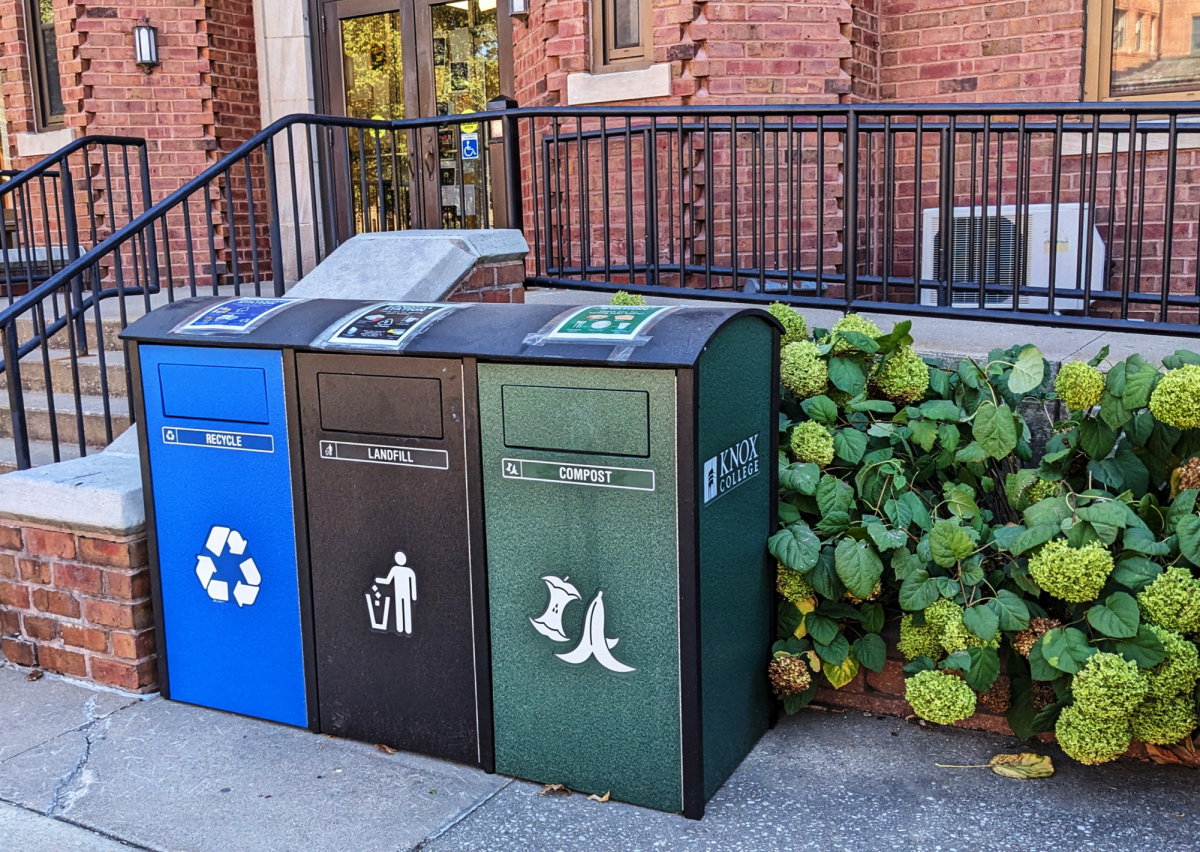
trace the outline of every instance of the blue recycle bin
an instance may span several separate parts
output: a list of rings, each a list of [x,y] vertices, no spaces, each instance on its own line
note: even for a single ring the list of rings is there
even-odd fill
[[[316,727],[310,654],[306,648],[310,607],[306,572],[300,572],[294,502],[294,482],[283,349],[225,348],[253,344],[253,335],[235,336],[255,324],[277,300],[250,300],[241,331],[227,308],[217,317],[231,327],[210,330],[228,335],[221,349],[208,337],[201,346],[141,344],[132,348],[135,404],[145,427],[140,434],[157,617],[162,691],[171,699],[299,726]],[[183,344],[201,341],[182,332],[159,336]],[[206,327],[203,314],[182,330]],[[125,334],[137,341],[138,324]],[[153,313],[143,323],[162,324]]]

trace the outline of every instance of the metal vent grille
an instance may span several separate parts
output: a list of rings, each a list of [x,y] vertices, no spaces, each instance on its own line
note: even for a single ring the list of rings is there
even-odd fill
[[[1017,231],[1014,222],[1006,217],[988,216],[986,222],[987,244],[984,258],[984,220],[982,216],[957,216],[953,219],[951,247],[952,269],[952,283],[958,285],[966,284],[978,286],[982,280],[988,285],[998,285],[1011,288],[1015,282],[1017,269]],[[978,295],[955,292],[952,298],[952,305],[978,306]],[[985,295],[985,306],[1011,305],[1011,296],[993,293]],[[934,275],[939,281],[942,277],[940,252],[934,251]],[[940,230],[935,239],[935,245],[940,244]]]

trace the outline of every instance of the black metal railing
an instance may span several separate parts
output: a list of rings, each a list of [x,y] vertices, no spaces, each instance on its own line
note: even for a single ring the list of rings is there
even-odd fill
[[[0,331],[18,467],[30,464],[30,413],[18,395],[25,382],[22,358],[54,348],[70,350],[64,366],[76,370],[79,343],[92,339],[118,363],[123,350],[115,335],[133,316],[179,296],[212,293],[279,295],[355,233],[413,228],[519,226],[530,244],[526,285],[763,302],[778,299],[802,306],[1200,335],[1200,110],[1187,103],[1077,105],[499,109],[484,114],[387,122],[293,115],[270,126],[0,312]],[[67,426],[79,453],[112,438],[114,415],[103,387],[89,412],[73,378],[74,400],[48,419]],[[89,327],[82,333],[36,318],[50,306]],[[38,433],[57,453],[61,434]],[[55,392],[47,371],[44,394],[53,408]]]

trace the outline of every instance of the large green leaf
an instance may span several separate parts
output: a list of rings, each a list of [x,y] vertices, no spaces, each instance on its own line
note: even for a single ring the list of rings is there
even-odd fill
[[[1184,517],[1177,522],[1176,529],[1180,551],[1187,559],[1195,565],[1200,565],[1200,517],[1193,514]]]
[[[1131,356],[1126,360],[1125,385],[1122,400],[1126,408],[1133,410],[1145,407],[1160,376],[1158,370],[1154,365],[1147,362],[1142,356],[1136,354]]]
[[[803,620],[803,615],[791,601],[781,600],[777,608],[777,627],[778,635],[785,638],[792,636]]]
[[[1075,628],[1068,627],[1051,629],[1035,644],[1039,646],[1046,662],[1055,668],[1068,674],[1076,674],[1097,650],[1088,643],[1086,634]]]
[[[964,484],[952,485],[947,484],[944,489],[944,497],[949,511],[960,518],[972,518],[979,514],[979,509],[974,499],[974,495],[970,486]]]
[[[1024,601],[1016,594],[1006,589],[1001,589],[993,599],[987,602],[988,607],[997,615],[1001,629],[1012,632],[1027,629],[1029,625],[1029,610]]]
[[[1120,529],[1124,529],[1128,524],[1129,515],[1124,505],[1116,501],[1096,501],[1087,505],[1079,507],[1076,512],[1079,518],[1097,525],[1102,524]]]
[[[1008,387],[1011,392],[1019,396],[1027,393],[1040,386],[1044,378],[1045,363],[1041,352],[1034,346],[1030,345],[1022,349],[1015,362],[1008,379]]]
[[[884,511],[888,518],[898,530],[905,530],[913,522],[913,516],[911,507],[904,499],[888,499],[884,505]]]
[[[918,494],[912,491],[908,491],[903,494],[900,499],[908,505],[912,513],[912,521],[923,530],[927,531],[931,529],[932,524],[932,520],[928,509]]]
[[[836,422],[838,415],[837,405],[824,394],[804,400],[800,405],[809,418],[828,426]]]
[[[820,469],[818,465],[811,463],[795,463],[779,469],[779,483],[782,488],[808,496],[814,495],[820,476]]]
[[[971,661],[969,670],[965,673],[965,680],[970,687],[980,692],[986,692],[993,684],[999,675],[1000,671],[1000,663],[996,649],[985,647],[973,647],[966,649]]]
[[[1163,567],[1141,556],[1126,555],[1116,565],[1110,579],[1130,589],[1136,593],[1141,591],[1163,573]]]
[[[1117,434],[1099,419],[1086,418],[1079,425],[1079,446],[1091,459],[1100,460],[1107,458],[1116,444]]]
[[[888,354],[901,346],[913,344],[913,339],[910,333],[912,325],[912,320],[903,320],[895,324],[889,333],[875,338],[879,348],[879,354]]]
[[[949,568],[954,566],[959,560],[968,557],[974,550],[974,543],[964,529],[959,524],[944,520],[935,522],[929,536],[930,551],[934,562],[941,567]]]
[[[1049,664],[1044,656],[1041,643],[1037,642],[1032,647],[1029,654],[1028,661],[1032,678],[1037,681],[1052,681],[1061,676],[1061,672]]]
[[[1140,668],[1151,668],[1166,659],[1166,651],[1158,637],[1150,630],[1149,626],[1143,624],[1138,629],[1136,636],[1128,639],[1119,640],[1113,643],[1113,648],[1115,652],[1137,663]]]
[[[839,600],[846,591],[845,587],[839,578],[835,568],[833,546],[823,548],[815,566],[807,577],[808,581],[821,596],[828,600]]]
[[[876,353],[879,349],[879,345],[876,340],[861,332],[849,331],[838,332],[839,336],[848,344],[861,351],[870,354]]]
[[[1102,393],[1100,407],[1100,418],[1114,430],[1119,429],[1131,418],[1131,411],[1127,409],[1120,397],[1115,395],[1107,389]]]
[[[923,451],[930,452],[938,437],[937,422],[929,419],[919,419],[910,422],[909,426],[913,440]]]
[[[1011,411],[1007,404],[996,405],[988,399],[979,405],[975,416],[972,433],[975,439],[991,458],[1000,459],[1005,458],[1016,448],[1018,436]]]
[[[901,529],[888,529],[883,523],[872,523],[867,526],[867,531],[872,540],[881,551],[890,550],[902,546],[907,542],[909,536]]]
[[[866,383],[866,378],[862,368],[857,362],[847,358],[830,358],[828,367],[829,377],[834,386],[853,397],[857,396],[865,391]]]
[[[961,440],[961,434],[957,423],[949,422],[951,423],[943,423],[938,426],[938,437],[943,449],[954,452],[958,447]]]
[[[911,611],[922,610],[937,600],[941,595],[936,579],[931,577],[925,569],[919,569],[911,574],[902,582],[898,596],[900,605],[903,609]]]
[[[866,602],[860,607],[862,629],[869,633],[878,633],[883,629],[885,622],[885,614],[883,606],[878,602]]]
[[[881,672],[886,662],[886,646],[882,638],[877,633],[869,633],[853,641],[853,647],[854,653],[860,663],[869,670],[876,672]]]
[[[1088,623],[1099,633],[1112,638],[1122,639],[1136,636],[1140,620],[1139,608],[1134,598],[1125,592],[1116,592],[1108,597],[1103,604],[1093,605],[1087,612]]]
[[[949,421],[958,422],[961,418],[962,414],[958,404],[950,400],[932,400],[922,403],[919,409],[922,417],[933,420]]]
[[[964,626],[974,635],[989,642],[994,639],[999,628],[1000,620],[995,610],[985,604],[968,607],[964,610],[963,617]]]
[[[1121,470],[1125,488],[1133,491],[1135,499],[1139,499],[1147,491],[1149,484],[1149,471],[1130,446],[1126,443],[1122,443],[1118,448],[1113,459]]]
[[[890,563],[897,581],[903,581],[916,571],[924,567],[922,560],[910,552],[906,546],[895,550],[892,554]]]
[[[851,539],[844,539],[837,546],[835,553],[835,563],[837,574],[850,592],[857,598],[865,599],[873,593],[883,571],[883,564],[872,546],[867,542],[858,542]]]
[[[768,550],[779,562],[792,569],[806,573],[816,565],[820,550],[820,542],[806,523],[800,521],[777,532],[768,541]]]
[[[846,658],[850,651],[850,644],[843,634],[838,633],[829,644],[814,641],[814,647],[823,663],[831,665],[840,665]]]
[[[1059,524],[1039,524],[1026,529],[1010,544],[1009,551],[1014,555],[1021,555],[1050,540],[1059,534],[1061,530]]]
[[[826,473],[821,479],[816,490],[816,497],[819,509],[822,515],[837,511],[849,512],[854,503],[854,494],[852,489],[840,480]]]
[[[834,452],[837,457],[849,464],[857,464],[862,458],[867,446],[867,436],[853,427],[846,427],[833,432],[833,438]]]
[[[1023,511],[1023,518],[1027,527],[1032,528],[1044,524],[1052,524],[1057,526],[1064,520],[1073,516],[1073,510],[1067,503],[1064,497],[1060,496],[1041,500]]]
[[[1125,549],[1153,556],[1167,556],[1170,552],[1170,544],[1165,541],[1160,541],[1143,528],[1132,527],[1125,530],[1123,538],[1123,545]]]
[[[839,632],[839,627],[836,621],[826,616],[811,612],[804,616],[804,624],[808,633],[815,642],[827,645],[832,642]]]

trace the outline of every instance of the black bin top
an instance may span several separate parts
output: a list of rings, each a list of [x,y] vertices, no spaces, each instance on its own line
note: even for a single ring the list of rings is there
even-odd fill
[[[381,316],[377,301],[306,299],[263,315],[245,331],[187,327],[197,316],[231,301],[224,297],[205,297],[181,300],[159,308],[130,325],[120,337],[144,343],[249,348],[276,348],[449,357],[475,357],[489,361],[583,364],[607,363],[633,367],[694,367],[709,340],[727,323],[741,316],[754,316],[783,329],[765,309],[747,306],[654,306],[634,308],[604,305],[587,306],[552,304],[518,305],[475,303],[444,303],[450,310],[433,317],[395,347],[366,340],[329,339],[336,329],[363,326],[350,322],[352,318]]]

